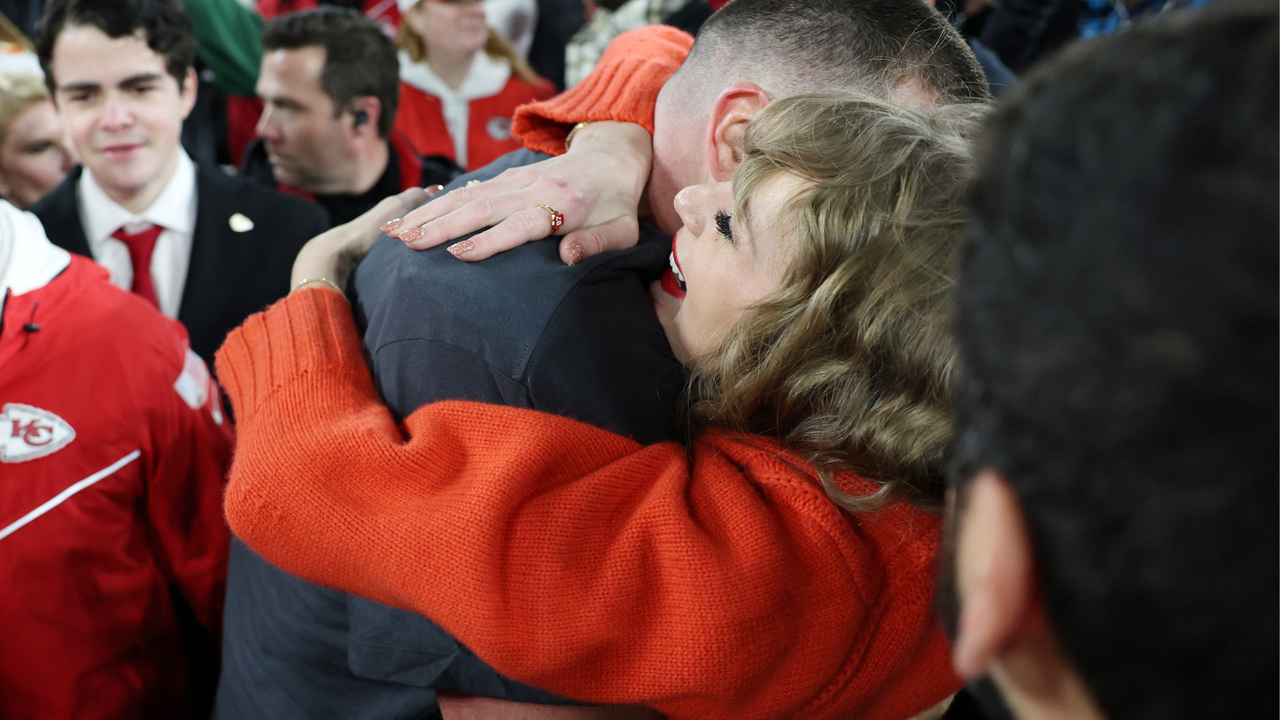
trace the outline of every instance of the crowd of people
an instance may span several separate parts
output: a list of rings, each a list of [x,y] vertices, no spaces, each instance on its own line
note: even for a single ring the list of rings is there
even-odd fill
[[[1006,720],[1272,717],[1278,711],[1280,420],[1280,10],[1269,0],[1093,5],[1054,0],[930,3],[920,0],[572,0],[259,0],[32,0],[0,4],[0,451],[0,718],[204,718]]]

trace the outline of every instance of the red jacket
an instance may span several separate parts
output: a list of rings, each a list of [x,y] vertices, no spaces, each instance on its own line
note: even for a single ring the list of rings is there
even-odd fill
[[[549,98],[555,94],[555,87],[542,77],[534,84],[524,82],[512,74],[496,94],[472,99],[469,103],[467,122],[466,158],[456,158],[455,144],[447,126],[442,102],[439,96],[405,81],[400,82],[401,95],[395,126],[409,138],[418,152],[424,157],[439,155],[447,157],[466,169],[476,169],[485,166],[502,155],[524,147],[512,134],[512,116],[520,105]],[[401,56],[402,65],[407,62],[406,56]],[[402,66],[402,79],[408,70]]]
[[[361,11],[365,16],[378,22],[389,34],[393,34],[400,24],[401,14],[396,0],[365,0]],[[263,18],[268,20],[291,13],[318,7],[322,4],[319,0],[257,0],[256,9]]]
[[[188,714],[186,662],[169,587],[176,586],[218,643],[224,592],[229,535],[221,515],[222,484],[233,438],[214,383],[202,361],[187,348],[186,330],[134,295],[110,285],[106,271],[88,259],[73,255],[67,268],[44,286],[4,299],[0,345],[0,587],[0,718],[179,718]]]

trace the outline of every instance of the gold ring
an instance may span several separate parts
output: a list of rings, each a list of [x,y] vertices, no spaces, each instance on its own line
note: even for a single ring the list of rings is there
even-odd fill
[[[563,226],[564,222],[564,218],[563,214],[547,205],[537,205],[536,207],[547,210],[550,214],[550,225],[551,229],[550,234],[553,234]]]
[[[471,187],[482,183],[482,181],[478,179],[473,179],[468,181],[465,185],[465,187]]]

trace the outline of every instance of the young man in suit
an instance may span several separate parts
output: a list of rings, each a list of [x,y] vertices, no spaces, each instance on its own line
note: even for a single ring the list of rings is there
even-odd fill
[[[196,43],[186,14],[165,0],[56,0],[48,5],[37,35],[37,52],[52,94],[84,165],[33,208],[55,245],[91,257],[109,269],[113,283],[136,292],[187,327],[192,349],[208,363],[227,333],[251,314],[287,293],[292,259],[307,239],[326,229],[324,213],[312,204],[222,173],[218,168],[197,166],[178,143],[183,122],[195,103],[196,78],[192,65]]]
[[[269,20],[260,37],[265,52],[256,89],[265,106],[256,127],[258,139],[250,145],[241,164],[241,174],[294,195],[311,199],[325,208],[333,225],[344,224],[369,210],[382,199],[412,187],[447,184],[462,171],[443,155],[421,159],[406,136],[393,129],[399,100],[399,66],[395,46],[375,21],[345,7],[322,6]]]

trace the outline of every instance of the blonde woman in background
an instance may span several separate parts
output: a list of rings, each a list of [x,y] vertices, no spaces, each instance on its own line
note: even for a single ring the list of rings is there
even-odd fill
[[[586,702],[646,706],[674,719],[902,720],[932,708],[961,687],[932,607],[955,352],[949,333],[950,295],[970,166],[968,136],[981,109],[952,106],[929,115],[872,100],[803,95],[774,102],[752,119],[734,182],[688,187],[674,201],[684,226],[675,236],[671,269],[649,291],[674,355],[690,370],[690,442],[645,446],[588,424],[522,409],[460,402],[429,403],[397,425],[374,391],[348,305],[334,288],[379,234],[377,224],[413,206],[412,190],[308,244],[293,267],[300,290],[231,334],[218,356],[218,370],[239,417],[237,455],[226,499],[227,521],[249,546],[289,573],[429,616],[501,674]],[[493,710],[505,700],[441,698],[445,719]]]
[[[467,170],[485,166],[501,155],[522,147],[511,135],[511,119],[517,106],[555,95],[554,85],[537,75],[485,21],[485,10],[480,0],[399,0],[403,18],[397,36],[400,63],[401,95],[396,124],[423,156],[446,156]]]
[[[67,140],[62,121],[51,100],[43,78],[32,73],[0,73],[0,194],[17,208],[26,209],[60,184],[77,161],[73,148]]]

